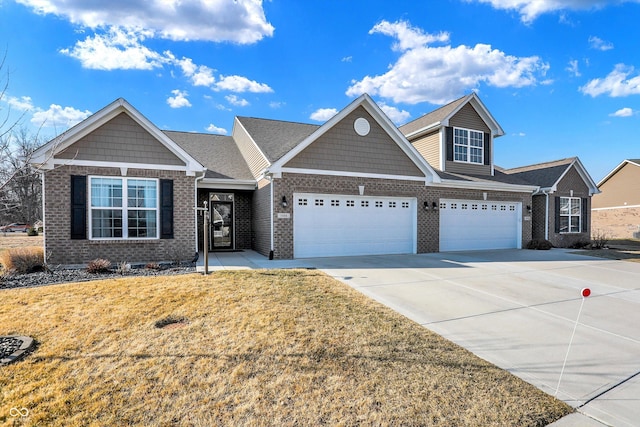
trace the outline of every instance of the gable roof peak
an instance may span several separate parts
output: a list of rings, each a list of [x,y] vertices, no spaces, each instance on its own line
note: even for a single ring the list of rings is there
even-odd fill
[[[482,102],[476,92],[472,92],[453,101],[404,125],[400,126],[400,130],[407,138],[414,138],[425,133],[445,126],[449,126],[449,120],[463,108],[466,104],[471,104],[481,118],[489,128],[494,137],[504,136],[505,132],[486,107]]]
[[[549,161],[528,165],[521,166],[502,170],[508,174],[512,174],[529,171],[549,168],[552,167],[571,164],[577,160],[577,157],[570,157],[561,159]]]

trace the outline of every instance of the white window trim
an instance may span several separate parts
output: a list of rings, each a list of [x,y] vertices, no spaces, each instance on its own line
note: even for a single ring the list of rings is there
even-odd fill
[[[88,180],[88,191],[87,193],[89,240],[104,241],[121,241],[126,240],[130,241],[147,240],[158,240],[160,237],[160,190],[159,179],[155,178],[113,176],[91,175]],[[107,207],[94,209],[115,210],[121,209],[123,215],[122,218],[123,224],[122,237],[93,237],[92,217],[94,208],[91,203],[92,197],[92,178],[117,179],[122,180],[123,187],[122,207],[118,208],[113,208]],[[127,201],[128,196],[127,193],[129,180],[137,180],[154,181],[156,185],[156,203],[155,208],[133,208],[130,210],[155,210],[156,214],[156,236],[148,237],[128,237],[128,211],[129,209]]]
[[[459,127],[453,127],[453,161],[457,163],[461,163],[477,165],[484,165],[484,158],[486,142],[484,136],[484,132],[472,129],[465,128]],[[456,144],[456,129],[462,130],[467,132],[467,145]],[[472,147],[470,143],[471,139],[471,132],[479,133],[482,138],[482,147]],[[466,154],[467,160],[456,160],[456,146],[466,147]],[[471,161],[471,148],[480,148],[481,152],[480,158],[480,162]]]
[[[560,206],[562,206],[562,199],[569,199],[569,214],[563,214],[560,210],[559,216],[560,218],[564,217],[568,217],[568,229],[571,230],[571,218],[577,216],[578,216],[579,220],[578,225],[578,231],[560,231],[560,234],[577,234],[582,233],[582,220],[583,222],[582,213],[583,210],[582,205],[583,200],[579,197],[572,197],[566,196],[568,197],[560,196]],[[571,214],[571,200],[579,200],[579,210],[578,214]]]

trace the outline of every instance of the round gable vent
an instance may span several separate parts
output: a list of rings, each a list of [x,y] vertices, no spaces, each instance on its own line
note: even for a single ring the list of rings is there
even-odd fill
[[[370,130],[370,125],[367,119],[361,117],[361,118],[356,119],[354,122],[354,129],[357,134],[361,136],[365,136],[369,134]]]

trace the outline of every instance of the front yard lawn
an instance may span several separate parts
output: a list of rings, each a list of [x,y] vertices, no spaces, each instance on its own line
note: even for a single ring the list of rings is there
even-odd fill
[[[0,422],[8,425],[89,426],[151,425],[156,426],[306,426],[329,425],[456,426],[544,426],[573,411],[569,406],[316,270],[259,271],[219,272],[206,277],[194,274],[175,277],[129,278],[0,291],[0,335],[20,334],[33,337],[40,346],[23,360],[0,368]],[[28,416],[18,419],[10,415],[10,408],[27,408]],[[185,320],[171,327],[157,328],[167,319]]]

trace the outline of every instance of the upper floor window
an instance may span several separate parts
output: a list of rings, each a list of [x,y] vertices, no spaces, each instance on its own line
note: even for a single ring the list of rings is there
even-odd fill
[[[582,209],[581,204],[582,200],[577,197],[560,197],[559,218],[560,221],[559,228],[560,233],[578,233],[582,231],[581,216]]]
[[[159,214],[158,179],[99,177],[90,177],[89,191],[90,209],[90,237],[96,239],[158,238],[158,220]]]
[[[484,164],[484,133],[467,129],[458,128],[454,128],[454,161],[471,163],[476,164]]]

